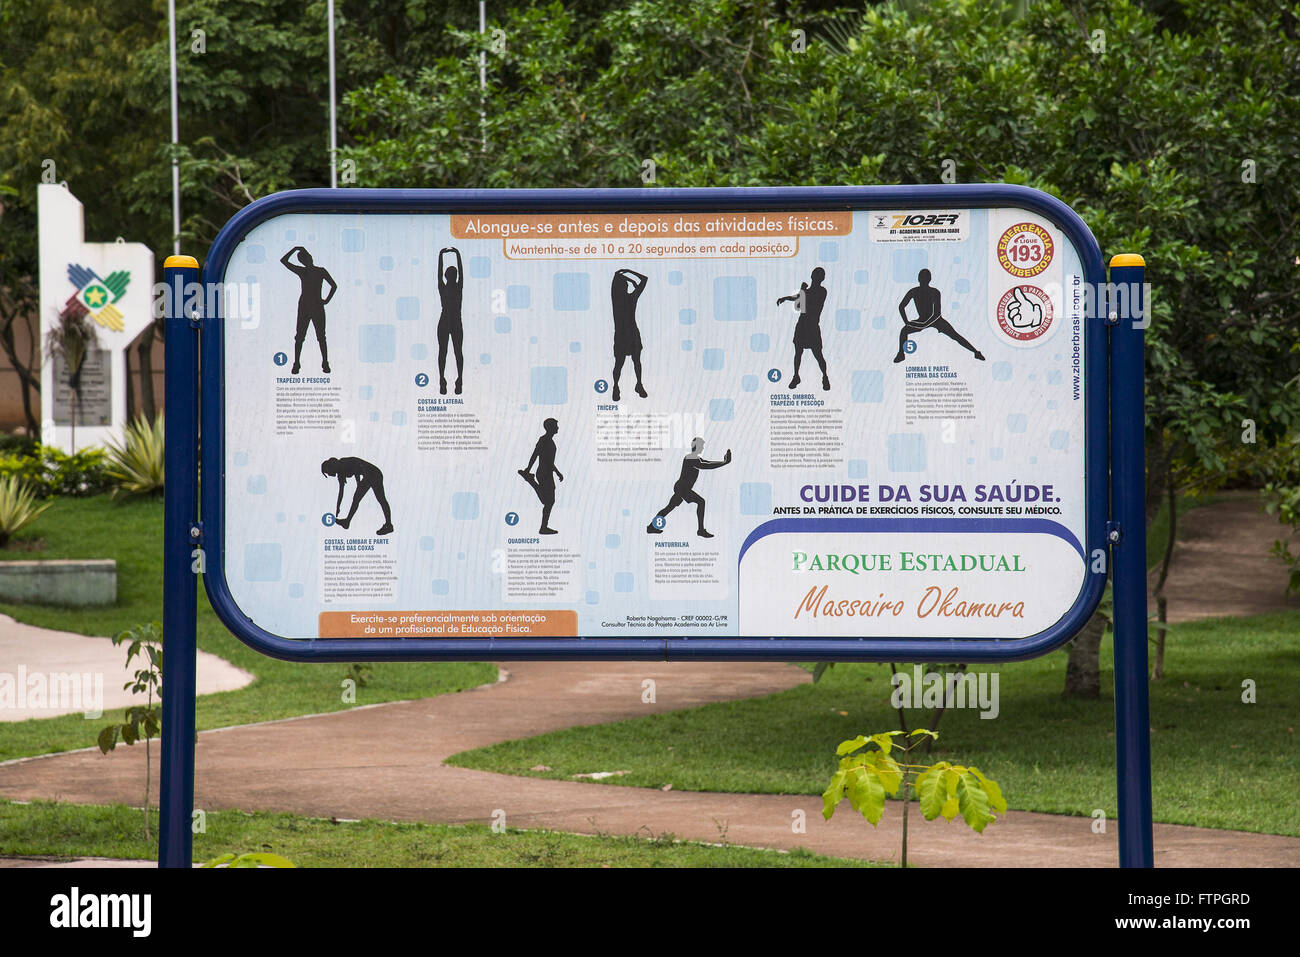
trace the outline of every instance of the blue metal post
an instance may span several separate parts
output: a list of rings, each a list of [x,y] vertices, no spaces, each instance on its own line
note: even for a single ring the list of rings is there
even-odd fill
[[[197,527],[198,331],[185,312],[187,293],[198,288],[198,263],[190,256],[169,256],[164,264],[164,281],[168,291],[165,344],[165,417],[164,566],[162,743],[160,785],[159,867],[190,867],[192,862],[192,818],[194,771],[197,576],[193,573],[191,553]]]
[[[1110,261],[1110,383],[1111,491],[1114,627],[1114,665],[1120,865],[1124,867],[1152,867],[1153,857],[1148,684],[1148,639],[1146,582],[1144,412],[1144,331],[1149,322],[1144,292],[1145,263],[1141,256],[1123,253]]]

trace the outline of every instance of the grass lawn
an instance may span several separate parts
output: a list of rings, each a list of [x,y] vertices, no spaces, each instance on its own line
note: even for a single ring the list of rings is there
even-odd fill
[[[1300,836],[1300,752],[1295,731],[1300,721],[1300,611],[1246,618],[1215,620],[1175,626],[1170,631],[1166,678],[1151,685],[1151,709],[1154,817],[1157,821]],[[558,779],[595,771],[627,770],[632,773],[600,781],[610,785],[756,793],[820,794],[833,774],[835,745],[860,733],[894,730],[900,723],[890,703],[889,665],[839,664],[819,682],[764,698],[724,703],[604,725],[574,728],[455,755],[448,763],[464,767]],[[932,759],[975,765],[999,782],[1012,809],[1087,815],[1098,807],[1115,816],[1114,703],[1110,691],[1113,676],[1109,640],[1103,645],[1103,698],[1096,702],[1062,701],[1066,652],[999,666],[1000,715],[994,720],[981,719],[975,710],[955,710],[944,715]],[[1257,704],[1242,703],[1242,681],[1249,678],[1257,683]],[[930,712],[908,711],[909,728],[931,726]],[[549,772],[530,772],[537,764],[551,767]]]
[[[118,602],[110,607],[81,609],[0,603],[0,611],[26,623],[75,633],[108,636],[136,624],[162,619],[162,499],[113,501],[107,495],[88,498],[61,498],[0,553],[0,560],[111,558],[117,561]],[[196,719],[199,730],[349,708],[342,700],[341,683],[348,665],[289,663],[262,656],[233,637],[215,617],[201,588],[196,632],[199,649],[218,655],[257,677],[245,689],[198,697]],[[496,667],[487,663],[373,663],[370,683],[356,689],[356,705],[424,697],[465,689],[496,680]],[[91,746],[99,729],[111,720],[107,714],[102,721],[86,721],[81,714],[0,724],[0,760]]]
[[[577,835],[555,831],[510,829],[494,834],[488,825],[442,825],[372,820],[344,823],[289,814],[216,811],[206,815],[206,832],[194,835],[194,859],[197,863],[227,853],[272,852],[301,867],[700,867],[869,867],[867,862],[827,857],[800,850],[788,852],[677,841],[671,834],[638,837]],[[155,859],[156,843],[142,839],[142,811],[122,805],[94,806],[38,802],[29,805],[0,801],[0,856],[73,858],[87,856],[127,859]]]

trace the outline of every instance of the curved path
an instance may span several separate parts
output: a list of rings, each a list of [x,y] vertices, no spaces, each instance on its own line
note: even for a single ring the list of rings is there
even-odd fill
[[[20,700],[0,706],[0,723],[78,713],[103,714],[146,702],[146,695],[129,693],[123,686],[140,666],[140,658],[130,669],[126,665],[126,647],[112,644],[112,639],[51,630],[18,622],[8,615],[0,614],[0,675],[11,676],[15,687],[25,689]],[[212,654],[199,650],[196,661],[196,692],[200,695],[239,689],[251,684],[255,676]]]
[[[822,821],[818,797],[662,791],[511,776],[447,766],[441,762],[457,752],[579,725],[598,724],[714,702],[775,693],[811,680],[803,669],[784,664],[530,662],[505,665],[502,681],[456,694],[201,733],[197,750],[195,800],[201,809],[275,810],[325,817],[488,823],[499,809],[508,826],[546,828],[581,833],[674,835],[678,838],[790,849],[801,847],[824,854],[887,861],[898,853],[900,816],[892,805],[876,830],[845,809],[829,822]],[[1117,860],[1117,833],[1093,834],[1091,819],[1014,811],[978,836],[959,823],[925,822],[911,815],[910,856],[917,865],[1113,867]],[[1267,553],[1280,528],[1253,505],[1234,500],[1188,513],[1170,586],[1171,610],[1205,592],[1199,543],[1206,534],[1227,534],[1215,548],[1214,580],[1220,595],[1232,595],[1237,614],[1296,606],[1278,599],[1285,572]],[[0,797],[96,804],[137,802],[143,773],[142,745],[102,755],[93,749],[0,764]],[[1157,866],[1300,866],[1300,839],[1156,823],[1155,844]],[[1255,581],[1267,607],[1236,601]],[[642,704],[642,680],[656,679],[657,704]],[[1200,606],[1201,615],[1232,613],[1220,602]],[[793,824],[802,816],[807,831],[797,834]],[[1225,546],[1233,561],[1222,566]]]

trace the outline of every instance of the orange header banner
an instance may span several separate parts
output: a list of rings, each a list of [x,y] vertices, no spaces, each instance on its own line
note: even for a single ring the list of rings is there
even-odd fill
[[[452,236],[458,239],[494,238],[508,239],[524,237],[538,239],[574,238],[639,238],[844,236],[852,231],[852,211],[832,211],[678,213],[550,214],[456,215],[450,216]]]

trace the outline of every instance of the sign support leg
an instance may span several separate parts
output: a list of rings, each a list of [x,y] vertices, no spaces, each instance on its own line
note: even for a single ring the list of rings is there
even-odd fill
[[[1114,651],[1119,852],[1121,867],[1153,867],[1153,852],[1150,753],[1147,600],[1146,585],[1144,411],[1144,331],[1149,321],[1144,294],[1145,261],[1136,254],[1115,255],[1110,262],[1110,412]]]
[[[198,330],[185,314],[186,291],[198,287],[198,263],[190,256],[170,256],[164,264],[164,281],[168,291],[166,319],[164,546],[163,676],[159,844],[159,867],[190,868],[192,861],[192,814],[194,781],[197,576],[191,567],[197,521]]]

